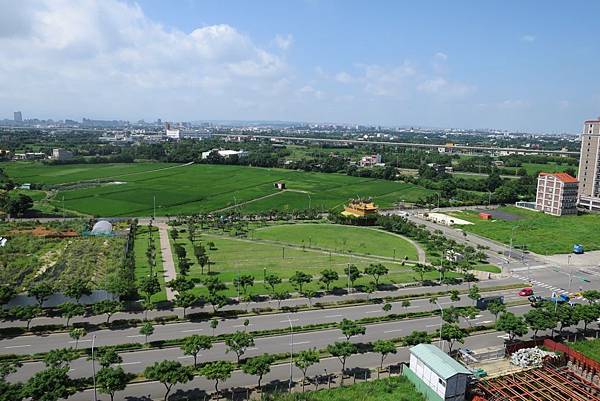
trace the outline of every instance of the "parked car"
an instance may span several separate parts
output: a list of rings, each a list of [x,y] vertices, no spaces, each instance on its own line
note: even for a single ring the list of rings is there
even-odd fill
[[[531,287],[528,287],[521,289],[518,294],[520,296],[529,296],[533,295],[533,290]]]

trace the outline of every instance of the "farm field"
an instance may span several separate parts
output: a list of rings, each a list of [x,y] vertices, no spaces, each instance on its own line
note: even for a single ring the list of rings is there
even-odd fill
[[[136,282],[139,282],[142,278],[147,277],[150,273],[150,266],[146,254],[150,237],[150,231],[148,226],[140,226],[137,227],[136,237],[134,245],[135,259],[135,274]],[[163,265],[158,228],[153,227],[152,233],[153,240],[155,247],[156,253],[155,257],[156,265],[154,273],[157,273],[158,279],[161,285],[161,291],[150,298],[152,302],[159,302],[166,301],[165,283]]]
[[[292,225],[278,225],[255,229],[251,235],[253,238],[317,248],[329,249],[337,252],[361,254],[382,256],[391,258],[395,256],[399,260],[406,258],[415,262],[418,258],[415,247],[409,242],[399,237],[381,230],[351,226],[343,226],[328,224],[294,224]]]
[[[562,172],[570,168],[576,171],[578,167],[566,164],[561,164],[561,165],[554,163],[541,164],[537,163],[523,163],[522,166],[527,172],[529,175],[534,174],[537,172],[545,172],[549,173]],[[503,167],[503,169],[516,171],[520,168],[510,167]]]
[[[600,224],[600,216],[591,214],[587,215],[555,217],[545,214],[512,207],[501,207],[499,211],[511,214],[517,218],[512,221],[498,219],[487,221],[479,219],[476,211],[455,212],[453,215],[475,223],[471,225],[461,226],[462,229],[508,244],[514,227],[519,227],[514,230],[513,244],[517,246],[526,245],[530,251],[540,254],[549,254],[570,253],[574,244],[583,244],[586,250],[595,250],[600,249],[600,232],[598,228]]]
[[[408,266],[403,266],[401,262],[370,256],[361,256],[338,253],[332,248],[328,249],[321,245],[321,249],[287,245],[283,243],[266,242],[251,239],[252,234],[247,238],[233,237],[226,234],[221,235],[204,231],[198,239],[206,248],[211,261],[211,274],[217,274],[222,281],[230,283],[240,274],[251,274],[256,279],[252,294],[266,294],[272,291],[262,283],[265,274],[274,273],[283,279],[283,283],[277,286],[277,290],[295,291],[287,279],[299,270],[313,275],[313,282],[305,287],[317,291],[322,289],[317,279],[323,269],[332,269],[338,272],[340,279],[333,283],[331,287],[346,288],[347,282],[344,271],[348,264],[355,264],[362,272],[370,263],[383,263],[391,272],[380,280],[380,284],[393,284],[417,281],[419,276]],[[178,227],[179,235],[175,242],[184,246],[192,266],[188,276],[199,282],[207,275],[207,266],[203,275],[193,255],[193,247],[187,236],[186,229]],[[365,239],[379,239],[379,233],[363,228]],[[368,276],[363,276],[355,282],[355,286],[364,286],[373,279]],[[237,290],[230,284],[225,294],[229,296],[237,296]],[[425,274],[425,279],[435,279],[438,275],[437,271]],[[196,292],[203,294],[207,293],[204,287],[197,287]],[[208,249],[208,242],[214,242],[214,249]],[[381,249],[372,249],[380,253],[386,253]],[[448,276],[458,276],[451,272]],[[356,227],[346,227],[350,229],[356,229]],[[391,237],[400,241],[402,239]]]
[[[272,209],[284,210],[313,208],[324,210],[340,206],[350,198],[358,196],[372,196],[381,207],[390,206],[399,201],[414,202],[432,192],[416,185],[375,179],[355,177],[337,174],[312,173],[288,170],[218,165],[192,165],[161,170],[161,166],[173,167],[167,164],[149,163],[114,165],[84,165],[44,166],[37,164],[24,164],[23,170],[15,167],[21,163],[13,163],[11,167],[6,167],[8,173],[13,179],[52,184],[72,183],[78,180],[103,179],[109,178],[119,183],[101,183],[97,186],[58,191],[52,203],[61,208],[63,196],[65,209],[97,216],[147,216],[152,214],[154,197],[156,200],[156,215],[169,215],[215,211],[229,207],[238,207],[248,212],[266,211]],[[276,191],[273,184],[277,181],[284,181],[289,191]]]

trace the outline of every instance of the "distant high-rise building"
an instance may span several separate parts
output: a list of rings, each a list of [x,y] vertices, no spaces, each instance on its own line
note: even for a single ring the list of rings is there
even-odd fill
[[[600,117],[596,120],[591,120],[585,121],[583,132],[581,136],[581,146],[579,167],[578,174],[579,185],[578,192],[578,205],[583,208],[593,211],[600,211]]]
[[[15,112],[14,113],[14,121],[17,122],[22,122],[22,113],[21,111],[17,111]]]

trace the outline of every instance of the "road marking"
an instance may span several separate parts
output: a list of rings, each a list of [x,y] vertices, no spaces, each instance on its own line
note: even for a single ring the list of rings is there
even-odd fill
[[[137,334],[139,335],[130,335],[126,337],[129,338],[134,338],[141,337],[145,337],[145,335],[141,334]]]
[[[32,345],[16,345],[14,346],[6,346],[3,348],[7,349],[18,348],[30,347]]]
[[[89,339],[84,339],[86,340],[73,341],[69,341],[69,343],[75,343],[80,342],[78,343],[86,342],[90,342],[93,340]]]
[[[140,360],[135,362],[120,363],[119,365],[123,366],[128,365],[141,364]]]
[[[182,330],[181,333],[194,332],[203,331],[203,329],[202,328],[198,328],[196,329],[192,329]]]
[[[344,315],[338,314],[334,315],[327,315],[323,317],[325,318],[332,318],[341,317]]]
[[[245,327],[254,326],[254,324],[248,324],[247,326],[242,324],[240,325],[235,325],[231,327],[234,328],[238,328]]]
[[[373,310],[375,311],[369,311],[363,312],[366,314],[379,313],[382,311],[378,310]]]
[[[191,355],[187,356],[182,356],[176,358],[178,359],[182,359],[193,358],[193,356]],[[199,358],[202,355],[198,355]]]
[[[424,326],[429,328],[430,327],[437,327],[440,325],[438,324],[430,324],[432,325],[428,325]]]
[[[297,345],[308,344],[312,342],[310,341],[302,341],[300,342],[294,342],[293,345]]]
[[[288,323],[290,320],[281,320],[280,323]],[[296,322],[300,320],[298,319],[292,319],[291,318],[291,322]]]
[[[248,351],[251,351],[258,350],[258,347],[252,347],[250,348],[245,349]]]
[[[475,323],[476,325],[480,325],[492,323],[494,321],[489,320],[485,320],[487,321],[477,322]]]
[[[394,330],[389,330],[383,332],[386,333],[399,332],[403,330],[404,329],[392,329]]]

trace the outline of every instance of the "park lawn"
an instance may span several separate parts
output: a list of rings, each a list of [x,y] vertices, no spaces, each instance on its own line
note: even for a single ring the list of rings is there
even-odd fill
[[[600,339],[596,339],[594,340],[589,340],[573,342],[569,342],[568,345],[575,350],[581,352],[586,356],[596,361],[600,362]]]
[[[135,261],[135,277],[137,282],[150,274],[150,267],[146,256],[146,252],[148,245],[150,231],[148,226],[143,226],[139,225],[137,229],[136,237],[134,245]],[[159,232],[157,227],[153,227],[152,230],[156,253],[156,271],[161,287],[161,291],[151,297],[151,302],[159,302],[166,301],[166,294],[162,255],[161,252]]]
[[[406,258],[410,260],[418,260],[417,252],[415,248],[410,242],[396,235],[380,230],[361,227],[326,224],[283,224],[256,229],[250,234],[253,238],[303,246],[319,248],[338,252],[389,257],[395,257],[400,260]]]
[[[495,265],[482,263],[484,264],[477,264],[470,267],[471,270],[475,270],[480,271],[494,273],[501,273],[501,268]]]
[[[414,385],[405,376],[397,376],[384,379],[358,383],[348,386],[301,393],[283,393],[276,395],[265,398],[270,401],[425,401],[423,395],[417,391]]]
[[[283,279],[283,283],[277,286],[277,290],[295,291],[293,287],[287,280],[298,270],[313,275],[313,282],[304,287],[317,291],[322,288],[317,278],[322,270],[330,268],[338,272],[340,277],[336,282],[332,283],[331,288],[346,288],[347,280],[343,272],[349,263],[355,264],[361,271],[371,263],[382,263],[391,271],[388,275],[380,279],[380,284],[397,284],[418,281],[418,275],[408,266],[404,266],[399,262],[387,261],[374,258],[365,258],[349,255],[330,255],[328,251],[322,251],[314,249],[298,249],[294,247],[283,245],[219,235],[204,233],[200,235],[200,241],[206,248],[211,261],[211,272],[218,275],[223,282],[231,283],[240,274],[252,274],[255,279],[255,284],[252,290],[252,294],[267,294],[272,291],[262,283],[265,273],[274,273]],[[208,274],[205,266],[205,275],[201,275],[201,269],[193,255],[193,248],[184,230],[181,230],[178,238],[175,242],[185,246],[188,258],[192,265],[188,276],[198,283]],[[372,280],[370,276],[364,276],[355,281],[355,286],[363,286]],[[229,289],[223,293],[228,296],[237,296],[237,289],[229,283]],[[426,279],[436,279],[438,272],[430,272],[425,275]],[[198,294],[206,294],[205,288],[200,286],[195,289]],[[216,249],[212,250],[208,249],[207,243],[213,241]]]
[[[157,215],[170,215],[217,211],[229,207],[244,208],[248,211],[259,211],[313,208],[324,210],[340,206],[351,197],[373,197],[381,207],[391,206],[396,202],[402,201],[413,202],[432,193],[433,191],[411,184],[336,174],[315,173],[282,169],[219,165],[191,165],[183,167],[160,163],[136,163],[126,164],[49,166],[39,163],[23,163],[5,163],[1,165],[14,180],[53,185],[88,180],[86,186],[65,188],[54,196],[50,203],[60,208],[64,205],[66,209],[97,216],[147,216],[152,214],[155,200]],[[290,192],[278,193],[273,184],[278,181],[284,181]],[[246,203],[268,195],[276,195],[254,202]],[[101,180],[90,187],[90,180]]]
[[[493,220],[483,220],[479,218],[476,211],[465,211],[452,213],[456,216],[475,223],[474,224],[461,226],[461,229],[510,245],[510,238],[513,233],[513,245],[520,246],[526,245],[528,250],[538,254],[549,254],[570,253],[574,244],[583,244],[586,251],[600,249],[600,215],[589,214],[585,215],[556,217],[541,213],[512,207],[503,207],[499,210],[518,216],[520,220],[508,221],[499,219]]]
[[[578,166],[575,166],[567,164],[563,164],[549,163],[545,164],[535,163],[522,163],[522,166],[520,167],[504,167],[504,169],[510,169],[516,171],[520,168],[524,168],[530,176],[539,172],[545,172],[549,173],[562,172],[570,168],[576,170],[577,172]]]

